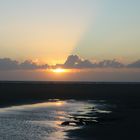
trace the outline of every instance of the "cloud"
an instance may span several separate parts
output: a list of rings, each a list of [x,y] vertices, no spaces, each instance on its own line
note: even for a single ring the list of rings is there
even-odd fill
[[[35,63],[29,60],[24,61],[23,63],[19,63],[18,61],[12,60],[9,58],[3,58],[1,59],[0,60],[0,70],[27,70],[40,69],[44,69],[48,68],[48,65],[47,64],[43,65],[38,65]]]
[[[105,60],[101,61],[98,63],[93,63],[90,61],[86,59],[81,59],[79,56],[75,55],[69,55],[67,59],[63,66],[63,67],[68,68],[97,68],[95,67],[101,68],[105,68],[109,67],[116,68],[124,67],[124,64],[121,63],[114,59],[115,60]]]
[[[140,68],[140,60],[138,60],[128,65],[127,66],[127,67],[134,68]]]
[[[100,62],[99,62],[97,66],[100,67],[101,67],[108,68],[106,67],[119,68],[124,67],[124,64],[121,63],[114,59],[115,60],[104,60]]]
[[[91,68],[96,66],[96,64],[94,64],[88,60],[83,60],[80,58],[78,57],[80,56],[75,55],[72,55],[68,56],[68,57],[66,61],[63,66],[66,68]]]
[[[9,58],[3,58],[1,59],[0,60],[0,70],[12,70],[20,68],[19,67],[19,65],[17,61],[13,60],[12,60]]]
[[[43,65],[38,65],[35,63],[29,60],[27,60],[25,61],[19,65],[19,68],[22,69],[32,70],[35,69],[44,69],[48,68],[48,65],[47,64]]]
[[[30,70],[43,69],[47,69],[56,68],[60,67],[68,69],[77,69],[100,68],[140,68],[140,60],[137,61],[130,64],[126,65],[114,59],[115,60],[104,60],[97,63],[93,63],[89,60],[80,58],[78,55],[72,55],[68,56],[64,64],[58,64],[51,66],[47,65],[49,64],[39,65],[31,60],[25,60],[24,62],[20,63],[18,61],[10,59],[11,58],[1,58],[0,61],[0,70]]]

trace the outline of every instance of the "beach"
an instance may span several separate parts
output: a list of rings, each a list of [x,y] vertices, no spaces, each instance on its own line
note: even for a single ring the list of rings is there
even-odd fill
[[[0,104],[1,108],[0,111],[0,125],[1,129],[0,134],[2,140],[7,140],[16,139],[21,140],[25,139],[30,140],[30,139],[49,140],[61,139],[68,140],[72,139],[79,140],[119,140],[117,139],[124,140],[139,140],[140,138],[139,134],[140,126],[140,94],[140,83],[111,83],[79,82],[0,82]],[[64,126],[60,125],[65,122],[74,122],[74,125],[69,124]],[[27,129],[29,134],[30,135],[25,136]],[[79,123],[82,118],[82,125],[79,125]]]

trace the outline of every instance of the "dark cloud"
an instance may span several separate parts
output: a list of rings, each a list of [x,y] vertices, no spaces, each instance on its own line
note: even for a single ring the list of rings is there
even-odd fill
[[[0,70],[12,70],[20,68],[19,67],[19,65],[17,61],[13,60],[12,60],[9,58],[2,58],[4,59],[0,59]]]
[[[124,67],[124,64],[121,63],[114,59],[115,60],[104,60],[98,63],[98,67],[102,67],[107,68],[108,67],[117,68]]]
[[[122,67],[129,68],[140,68],[140,60],[139,60],[128,65],[125,65],[121,63],[114,59],[115,60],[104,60],[97,63],[93,63],[90,61],[86,59],[81,59],[79,56],[75,55],[69,55],[67,59],[64,64],[57,64],[54,66],[50,66],[46,64],[44,65],[39,65],[30,60],[27,60],[21,63],[17,62],[19,61],[11,60],[10,58],[6,58],[0,59],[0,70],[31,70],[40,69],[55,68],[60,67],[70,69],[76,68],[78,69],[95,68],[124,68]]]
[[[47,64],[43,65],[38,65],[35,63],[31,61],[27,60],[22,63],[17,62],[19,61],[12,60],[9,58],[2,58],[4,59],[0,59],[0,70],[18,70],[22,69],[26,70],[39,69],[44,69],[48,68],[48,65]]]
[[[25,61],[19,65],[19,68],[22,69],[26,69],[30,70],[35,69],[43,69],[48,68],[48,65],[47,64],[43,65],[38,65],[35,63],[29,60],[27,60]]]
[[[63,66],[66,68],[91,68],[100,67],[105,68],[110,67],[117,68],[124,67],[124,64],[121,63],[116,60],[104,60],[98,63],[93,63],[86,59],[82,59],[80,58],[76,55],[69,55],[67,59]]]
[[[140,68],[140,60],[136,60],[138,61],[132,63],[128,65],[127,66],[127,67],[134,68]]]
[[[72,55],[68,56],[68,57],[66,61],[63,66],[66,68],[91,68],[96,66],[97,65],[92,63],[88,60],[83,60],[76,55]]]

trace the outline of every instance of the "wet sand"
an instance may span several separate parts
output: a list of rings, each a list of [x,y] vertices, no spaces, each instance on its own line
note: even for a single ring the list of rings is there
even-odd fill
[[[140,132],[139,134],[140,126],[140,105],[123,103],[121,102],[115,103],[117,106],[115,110],[115,108],[113,109],[111,114],[105,115],[100,115],[101,119],[102,117],[103,119],[97,123],[85,126],[80,129],[68,131],[68,136],[76,140],[139,140],[140,138]],[[93,115],[95,114],[91,115],[92,113],[89,115],[86,116],[95,116]]]

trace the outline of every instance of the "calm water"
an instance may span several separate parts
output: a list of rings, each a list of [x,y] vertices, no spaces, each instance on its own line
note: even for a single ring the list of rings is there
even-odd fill
[[[111,113],[108,109],[108,105],[103,102],[105,101],[81,101],[69,100],[65,101],[57,100],[50,100],[50,101],[43,103],[34,104],[30,105],[15,106],[7,108],[1,108],[0,111],[0,140],[61,140],[68,139],[67,132],[66,133],[67,130],[76,129],[83,126],[65,126],[67,127],[61,126],[61,122],[72,120],[74,116],[75,117],[88,117],[88,114],[93,113]],[[94,107],[94,112],[93,110]]]

